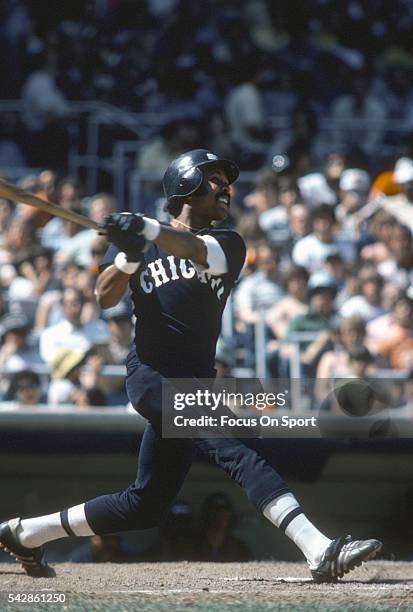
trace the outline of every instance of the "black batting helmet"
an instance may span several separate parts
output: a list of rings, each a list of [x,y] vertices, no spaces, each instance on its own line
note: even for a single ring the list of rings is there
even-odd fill
[[[163,185],[165,196],[170,204],[175,199],[184,197],[194,193],[201,186],[203,179],[202,168],[214,166],[218,169],[222,170],[226,175],[230,184],[236,180],[239,174],[239,170],[237,166],[234,162],[224,159],[219,158],[217,155],[206,149],[195,149],[181,155],[172,162],[165,172],[163,179]]]

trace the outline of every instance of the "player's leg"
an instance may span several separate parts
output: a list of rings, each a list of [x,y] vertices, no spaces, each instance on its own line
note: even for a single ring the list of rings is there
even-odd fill
[[[165,516],[172,502],[177,496],[192,463],[194,450],[192,440],[163,439],[160,434],[156,432],[152,425],[148,424],[146,428],[139,456],[139,463],[137,480],[123,492],[101,496],[90,501],[85,504],[85,513],[88,523],[95,533],[104,534],[127,530],[152,528],[158,525]]]
[[[0,546],[5,548],[18,559],[29,574],[35,576],[55,575],[43,559],[42,545],[49,541],[72,536],[85,536],[98,535],[128,530],[146,529],[158,525],[166,513],[181,487],[192,462],[193,446],[191,440],[163,440],[148,423],[143,437],[139,454],[138,476],[135,482],[123,492],[102,496],[59,512],[29,519],[13,519],[0,525]]]
[[[309,564],[315,579],[321,581],[330,580],[348,571],[377,551],[382,545],[376,540],[349,542],[344,537],[332,541],[319,531],[305,515],[298,502],[287,485],[263,455],[256,440],[256,448],[244,441],[234,438],[205,438],[193,440],[195,447],[228,473],[245,491],[252,503],[275,525],[281,529],[301,549]],[[143,406],[136,407],[154,423],[156,428],[161,427],[162,415],[162,384],[169,384],[159,373],[146,366],[144,370],[137,371],[136,378],[144,378],[150,382],[150,392],[144,395]],[[134,381],[133,375],[127,380]]]
[[[252,503],[263,513],[266,518],[279,528],[295,543],[305,556],[316,581],[322,582],[334,580],[376,554],[381,547],[381,543],[376,540],[354,541],[348,536],[331,540],[318,530],[306,516],[299,503],[287,485],[260,452],[247,440],[221,438],[215,439],[194,439],[194,444],[199,451],[207,456],[228,473],[230,477],[242,487]]]

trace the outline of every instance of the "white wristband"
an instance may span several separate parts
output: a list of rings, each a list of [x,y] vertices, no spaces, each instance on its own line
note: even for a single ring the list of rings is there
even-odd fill
[[[156,239],[159,235],[161,228],[160,223],[156,220],[150,218],[144,217],[144,221],[145,225],[141,233],[147,240],[152,241]]]
[[[114,260],[114,264],[118,269],[124,273],[130,275],[135,273],[138,269],[140,265],[140,262],[128,262],[126,254],[123,252],[119,252],[116,256]]]

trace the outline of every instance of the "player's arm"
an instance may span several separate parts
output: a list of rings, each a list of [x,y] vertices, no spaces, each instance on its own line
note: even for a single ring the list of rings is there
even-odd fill
[[[224,230],[211,234],[205,234],[196,236],[188,232],[178,230],[170,227],[161,226],[158,234],[154,240],[162,249],[178,257],[190,260],[198,271],[205,272],[213,276],[227,274],[233,284],[238,277],[244,264],[246,255],[246,246],[240,235],[230,230]]]
[[[131,227],[131,221],[132,215],[116,214],[107,216],[101,227],[111,245],[102,262],[101,270],[96,283],[95,294],[98,305],[103,309],[115,306],[122,298],[128,286],[131,275],[135,274],[142,265],[144,259],[143,252],[147,243],[145,237],[137,234]]]
[[[159,233],[154,242],[163,250],[179,258],[188,259],[202,266],[207,266],[207,248],[205,243],[201,238],[194,235],[189,232],[166,226],[159,225]]]
[[[182,231],[168,226],[162,225],[156,220],[136,214],[123,213],[108,216],[101,228],[108,233],[108,238],[113,242],[111,235],[112,231],[111,224],[116,225],[119,231],[125,235],[125,243],[127,244],[135,238],[143,238],[148,241],[152,241],[163,250],[178,258],[187,259],[193,262],[193,264],[212,274],[219,275],[228,272],[227,256],[217,240],[212,235],[196,236],[186,231]]]
[[[128,286],[130,275],[118,269],[116,265],[112,264],[103,270],[99,275],[96,283],[95,292],[96,299],[99,306],[104,309],[113,307],[121,300]]]
[[[95,289],[95,294],[98,305],[103,309],[115,306],[122,298],[128,286],[130,275],[135,273],[138,267],[133,260],[137,259],[137,264],[141,255],[141,251],[135,259],[129,246],[135,239],[145,240],[143,236],[137,234],[131,226],[125,233],[125,237],[117,237],[107,222],[103,229],[107,232],[108,239],[116,245],[121,252],[116,257],[114,263],[105,268],[98,277]],[[216,240],[212,247],[207,247],[207,243],[188,232],[183,232],[175,229],[159,225],[159,234],[154,241],[161,249],[172,254],[177,257],[188,259],[206,269],[210,268],[208,261],[215,263],[214,272],[221,274],[227,271],[226,259]],[[127,216],[127,221],[132,221],[131,216]],[[124,249],[128,250],[127,256]]]
[[[226,255],[218,240],[211,235],[195,236],[189,232],[180,230],[166,226],[160,226],[160,233],[154,241],[161,249],[179,258],[190,260],[196,267],[213,275],[220,275],[228,272],[228,263]]]

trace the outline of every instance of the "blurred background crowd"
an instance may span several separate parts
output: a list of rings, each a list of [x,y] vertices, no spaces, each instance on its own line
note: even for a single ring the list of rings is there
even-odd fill
[[[23,0],[3,0],[0,7],[0,175],[59,205],[88,215],[97,222],[113,210],[143,211],[165,220],[160,180],[169,162],[185,150],[202,146],[237,162],[243,172],[232,193],[231,217],[226,224],[240,231],[247,243],[247,261],[225,318],[217,353],[217,374],[317,379],[312,391],[317,402],[324,400],[329,378],[380,376],[404,381],[403,405],[413,413],[413,224],[413,57],[410,50],[413,4],[412,0],[385,2],[312,0],[308,2],[256,0],[146,0],[100,0],[62,4]],[[0,392],[4,405],[73,404],[79,407],[126,404],[122,371],[132,334],[131,306],[127,299],[115,308],[101,313],[93,295],[99,264],[107,246],[102,236],[28,207],[0,200]]]

